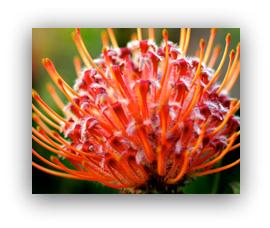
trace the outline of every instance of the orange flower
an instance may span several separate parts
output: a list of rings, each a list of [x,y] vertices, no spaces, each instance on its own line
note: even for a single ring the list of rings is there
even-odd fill
[[[216,84],[229,51],[231,36],[227,35],[223,54],[216,70],[212,69],[220,54],[220,46],[213,47],[217,29],[212,29],[206,46],[202,38],[199,44],[198,57],[186,57],[189,44],[191,29],[182,28],[180,32],[180,40],[179,45],[169,42],[167,30],[163,30],[163,43],[159,46],[155,43],[154,30],[149,28],[149,39],[142,39],[142,30],[137,28],[137,33],[127,47],[119,48],[113,30],[109,29],[102,34],[103,50],[100,58],[93,60],[82,39],[79,28],[73,32],[73,38],[81,58],[86,68],[82,71],[80,59],[76,56],[74,63],[78,78],[73,88],[67,84],[56,70],[51,60],[43,58],[43,64],[56,86],[65,96],[69,102],[66,107],[52,85],[48,85],[48,90],[56,104],[63,112],[63,117],[50,108],[41,98],[36,91],[32,92],[33,99],[44,112],[42,112],[33,104],[33,119],[38,127],[33,129],[33,140],[54,154],[49,160],[32,149],[33,154],[51,169],[33,162],[33,166],[47,173],[62,177],[92,181],[96,181],[112,188],[125,189],[145,189],[156,183],[163,186],[177,185],[190,176],[201,176],[222,171],[239,163],[240,159],[230,164],[218,168],[214,167],[225,155],[236,148],[240,147],[240,143],[234,144],[239,135],[240,120],[234,115],[240,107],[240,101],[229,97],[228,94],[237,80],[240,70],[240,45],[230,52],[227,69],[221,84]],[[73,168],[66,166],[62,161],[63,159],[71,164]]]

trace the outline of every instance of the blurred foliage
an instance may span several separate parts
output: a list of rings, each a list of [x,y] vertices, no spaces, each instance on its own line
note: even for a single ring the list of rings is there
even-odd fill
[[[64,79],[72,86],[76,78],[75,70],[73,66],[73,60],[74,56],[78,55],[76,48],[71,37],[72,28],[45,28],[47,29],[34,28],[32,32],[32,80],[33,88],[38,91],[42,98],[55,110],[59,113],[61,113],[52,100],[46,88],[46,83],[51,82],[47,73],[43,68],[41,62],[42,58],[47,57],[53,60],[57,69]],[[66,179],[45,174],[33,167],[32,172],[32,193],[89,193],[104,194],[118,193],[118,191],[104,186],[98,183],[92,182]],[[240,165],[217,174],[210,175],[197,178],[184,188],[184,193],[191,194],[200,194],[231,193],[240,194]],[[102,50],[101,37],[101,32],[105,29],[98,28],[96,29],[81,29],[82,36],[93,58],[98,58]],[[193,56],[198,47],[199,39],[204,38],[207,42],[209,33],[209,29],[192,29],[190,44],[188,55]],[[228,28],[224,29],[219,29],[215,42],[224,45],[226,33],[230,32],[232,36],[231,48],[235,48],[240,39],[240,29],[234,28]],[[130,39],[132,34],[136,32],[136,29],[114,29],[120,47],[125,45]],[[220,165],[230,163],[239,157],[239,150],[230,153],[223,159]],[[172,29],[168,29],[169,35],[169,39],[174,42],[178,43],[179,37],[179,29]],[[43,155],[49,159],[50,153],[33,141],[33,147]],[[232,96],[240,98],[240,83],[238,82],[232,91]],[[161,29],[156,29],[156,36],[157,44],[161,42]],[[143,30],[143,37],[147,37],[147,30]],[[58,94],[65,100],[64,95]],[[39,162],[34,156],[33,160]]]

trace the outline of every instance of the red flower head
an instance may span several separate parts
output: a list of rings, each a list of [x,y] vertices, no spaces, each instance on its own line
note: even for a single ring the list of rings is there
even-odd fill
[[[216,29],[212,29],[207,46],[202,39],[199,44],[198,57],[186,57],[189,44],[191,29],[181,29],[179,46],[169,41],[167,31],[163,30],[163,43],[159,46],[154,42],[154,29],[149,29],[149,38],[143,41],[141,29],[137,29],[137,36],[123,48],[119,48],[112,29],[102,34],[103,50],[99,59],[93,59],[87,50],[80,34],[80,30],[76,29],[73,34],[74,41],[85,66],[82,71],[79,58],[75,58],[74,62],[78,77],[74,89],[66,83],[56,70],[51,60],[44,59],[43,64],[55,84],[65,96],[69,102],[66,107],[50,84],[48,88],[53,100],[63,112],[64,117],[57,113],[48,106],[34,90],[32,94],[35,101],[43,110],[45,114],[33,105],[33,119],[39,127],[33,129],[33,139],[39,144],[57,156],[52,156],[50,161],[33,149],[33,154],[51,168],[45,167],[33,162],[33,166],[52,175],[83,180],[96,181],[110,187],[133,190],[157,188],[157,185],[165,187],[180,184],[188,177],[206,175],[227,169],[239,163],[240,159],[226,166],[215,168],[216,164],[228,153],[241,145],[235,143],[240,133],[239,128],[240,124],[239,118],[234,115],[240,107],[240,100],[229,98],[228,94],[237,80],[240,70],[240,45],[236,46],[236,51],[232,50],[229,55],[229,62],[222,84],[216,84],[228,54],[231,35],[227,35],[223,54],[216,70],[212,69],[220,53],[220,46],[213,48]],[[63,160],[67,161],[72,167],[65,165]],[[111,48],[107,34],[112,44]]]

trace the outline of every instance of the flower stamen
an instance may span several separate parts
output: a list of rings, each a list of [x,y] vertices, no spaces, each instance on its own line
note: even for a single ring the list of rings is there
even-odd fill
[[[116,38],[114,32],[112,28],[109,28],[107,29],[109,37],[114,48],[119,48]]]
[[[207,63],[211,52],[212,51],[212,47],[215,39],[217,30],[216,28],[212,28],[210,34],[206,50],[205,55],[203,61],[207,66]]]
[[[226,43],[224,51],[223,56],[217,69],[212,78],[205,88],[204,91],[207,91],[218,78],[220,72],[223,66],[226,59],[226,58],[228,51],[231,39],[231,35],[229,34],[227,34],[226,39]]]

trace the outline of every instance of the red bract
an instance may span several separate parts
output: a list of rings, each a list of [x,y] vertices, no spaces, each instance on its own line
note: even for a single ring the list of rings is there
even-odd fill
[[[149,39],[142,40],[141,30],[137,29],[137,36],[123,48],[119,48],[112,29],[108,29],[108,33],[102,34],[104,48],[100,58],[93,60],[86,48],[78,28],[72,35],[85,67],[82,71],[79,58],[75,58],[74,62],[78,76],[74,88],[70,87],[57,72],[51,60],[44,59],[43,64],[57,87],[65,96],[69,102],[66,107],[50,84],[48,88],[54,101],[63,112],[64,117],[52,110],[40,97],[37,92],[33,91],[33,98],[46,114],[40,112],[37,107],[33,105],[33,119],[39,127],[33,129],[33,139],[39,144],[57,156],[52,156],[50,161],[33,149],[33,154],[51,168],[45,167],[33,162],[33,166],[52,175],[83,180],[96,181],[113,188],[136,189],[145,188],[154,182],[159,182],[164,186],[178,184],[189,176],[200,176],[218,172],[229,168],[239,163],[240,159],[230,164],[216,168],[215,165],[229,152],[240,146],[240,144],[234,144],[240,134],[239,128],[240,124],[239,118],[234,115],[240,107],[240,100],[230,98],[228,94],[237,80],[240,70],[240,45],[229,53],[229,62],[222,84],[216,84],[228,54],[231,35],[227,35],[223,54],[216,70],[212,69],[220,53],[219,45],[213,49],[216,30],[212,28],[207,46],[202,39],[199,44],[198,57],[186,57],[190,36],[191,29],[181,29],[179,46],[169,41],[167,31],[163,30],[163,43],[158,47],[154,40],[154,30],[149,28]],[[69,162],[73,168],[68,167],[62,163],[63,159]],[[113,47],[109,46],[108,34]]]

